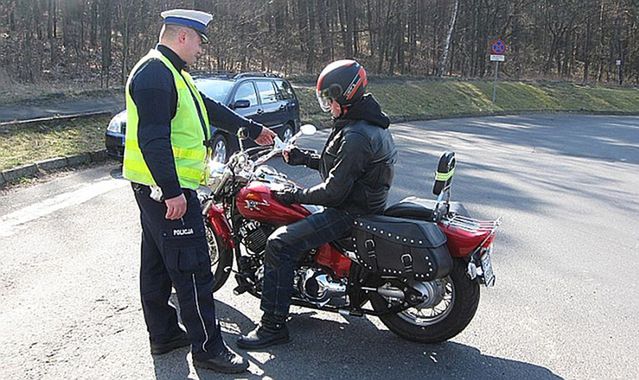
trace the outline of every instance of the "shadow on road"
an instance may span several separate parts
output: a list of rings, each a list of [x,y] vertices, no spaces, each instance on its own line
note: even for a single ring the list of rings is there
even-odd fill
[[[431,198],[430,192],[434,170],[440,153],[447,148],[458,152],[458,171],[453,187],[455,195],[458,199],[476,204],[490,203],[492,199],[499,199],[499,206],[534,212],[546,209],[553,204],[553,200],[539,198],[537,193],[523,193],[513,183],[533,183],[540,189],[561,193],[577,193],[586,198],[597,199],[613,204],[631,194],[618,188],[621,180],[609,174],[615,172],[617,165],[639,164],[639,117],[564,115],[535,115],[442,120],[421,123],[422,132],[416,135],[412,124],[395,126],[400,154],[396,170],[398,177],[393,185],[391,201],[396,201],[417,192]],[[505,147],[501,155],[508,158],[508,164],[480,162],[474,161],[473,149],[480,150],[483,145],[489,152],[498,147]],[[584,161],[575,161],[574,158],[586,158],[604,165],[605,171],[587,170]],[[405,187],[399,185],[402,175],[412,177]],[[554,156],[536,154],[546,151]],[[486,189],[491,191],[476,192],[477,188]],[[634,211],[639,210],[639,205],[634,204]],[[415,138],[424,139],[417,144]],[[511,180],[508,184],[500,179]]]
[[[351,317],[337,321],[324,319],[327,314],[308,311],[293,313],[289,325],[293,339],[289,344],[277,346],[259,352],[245,352],[236,348],[235,341],[241,332],[246,332],[254,327],[253,322],[240,311],[225,303],[216,301],[217,312],[226,343],[251,362],[250,372],[240,376],[224,375],[207,370],[195,369],[199,379],[241,378],[260,379],[264,377],[278,379],[305,378],[348,379],[358,378],[375,379],[399,378],[408,379],[448,378],[497,379],[529,378],[540,379],[557,379],[561,378],[547,369],[536,365],[503,358],[484,355],[476,348],[453,342],[431,345],[420,344],[406,341],[385,330],[381,330],[366,318]],[[187,378],[189,373],[188,350],[184,349],[154,358],[156,378],[162,380]]]
[[[467,122],[449,126],[451,131],[457,133],[470,133],[480,137],[486,141],[490,141],[500,144],[509,144],[546,150],[561,155],[577,157],[583,157],[610,162],[619,160],[633,164],[639,164],[639,118],[627,116],[542,115],[528,116],[523,115],[502,117],[472,119]]]

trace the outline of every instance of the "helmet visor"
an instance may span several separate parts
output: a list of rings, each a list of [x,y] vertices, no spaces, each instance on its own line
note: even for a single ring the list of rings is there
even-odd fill
[[[331,99],[328,95],[328,91],[326,90],[322,91],[316,90],[316,96],[319,104],[323,112],[329,112],[331,107]]]

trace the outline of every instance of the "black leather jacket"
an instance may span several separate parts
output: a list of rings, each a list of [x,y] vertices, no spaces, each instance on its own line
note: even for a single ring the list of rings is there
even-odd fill
[[[331,133],[320,156],[316,155],[309,160],[308,167],[318,169],[324,182],[303,191],[297,198],[300,203],[314,204],[343,209],[355,215],[382,213],[385,208],[394,173],[394,166],[397,154],[392,136],[388,129],[390,122],[386,115],[382,113],[379,105],[371,95],[366,95],[361,101],[353,105],[343,118],[336,119]]]

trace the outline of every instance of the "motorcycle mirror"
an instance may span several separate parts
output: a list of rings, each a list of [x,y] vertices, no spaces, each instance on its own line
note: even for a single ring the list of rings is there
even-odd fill
[[[288,144],[294,144],[301,135],[312,135],[316,133],[317,129],[314,125],[310,124],[305,124],[301,126],[300,125],[300,130],[293,136],[288,140]]]
[[[248,138],[248,129],[244,127],[241,127],[237,132],[237,136],[239,140]]]
[[[245,149],[244,144],[244,140],[248,138],[249,134],[248,133],[248,129],[244,127],[241,127],[237,132],[237,136],[238,138],[240,151],[244,151]]]
[[[316,133],[317,129],[314,125],[310,124],[305,124],[300,127],[300,131],[301,131],[303,135],[312,135]]]

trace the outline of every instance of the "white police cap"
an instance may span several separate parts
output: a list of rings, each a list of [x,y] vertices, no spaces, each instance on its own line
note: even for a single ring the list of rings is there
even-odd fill
[[[185,26],[193,29],[200,34],[203,43],[208,43],[208,38],[206,34],[206,30],[208,23],[212,20],[213,16],[210,14],[202,11],[181,9],[173,9],[162,12],[161,14],[164,24],[169,24]]]

